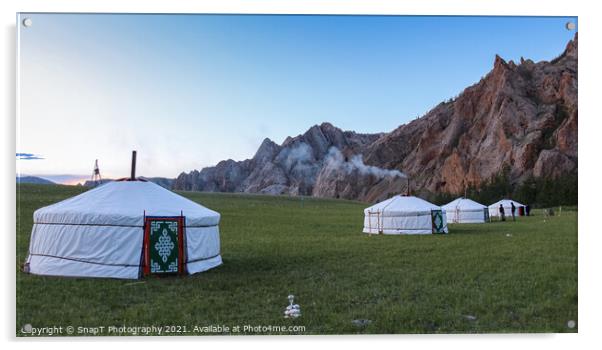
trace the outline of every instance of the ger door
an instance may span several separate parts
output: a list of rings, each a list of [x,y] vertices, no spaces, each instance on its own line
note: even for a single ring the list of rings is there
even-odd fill
[[[146,217],[144,228],[144,260],[143,264],[144,268],[144,275],[159,275],[180,274],[184,273],[184,264],[185,260],[184,255],[184,223],[185,221],[183,216],[175,217]]]

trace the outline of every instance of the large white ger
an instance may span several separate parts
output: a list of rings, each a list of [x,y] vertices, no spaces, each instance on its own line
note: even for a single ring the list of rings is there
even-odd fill
[[[516,201],[509,199],[503,199],[495,203],[494,203],[488,207],[490,216],[495,216],[499,217],[501,216],[499,208],[501,203],[504,209],[504,213],[506,217],[511,217],[512,213],[511,208],[513,203],[515,207],[515,216],[520,216],[519,211],[522,211],[524,214],[524,205]]]
[[[365,215],[363,233],[386,234],[421,234],[448,233],[447,222],[445,210],[438,206],[429,202],[414,196],[409,196],[398,195],[363,210]]]
[[[149,274],[191,274],[207,270],[221,264],[219,228],[220,214],[148,181],[135,180],[111,182],[68,199],[35,211],[28,257],[24,268],[32,274],[62,276],[101,277],[136,279]]]
[[[449,203],[442,206],[446,213],[448,223],[483,223],[489,221],[489,212],[486,206],[467,198],[460,197]]]

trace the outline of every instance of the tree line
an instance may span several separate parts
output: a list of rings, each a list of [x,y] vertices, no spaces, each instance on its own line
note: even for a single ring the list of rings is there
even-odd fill
[[[569,173],[556,178],[536,178],[532,176],[528,178],[521,183],[513,183],[510,178],[510,169],[506,166],[501,172],[484,181],[478,185],[470,185],[466,188],[466,197],[486,205],[496,202],[501,199],[506,198],[512,199],[524,204],[528,204],[533,208],[543,208],[564,205],[577,205],[578,199],[578,179],[577,172]],[[428,195],[430,201],[436,204],[441,205],[448,203],[458,197],[465,195],[465,193],[433,193]]]

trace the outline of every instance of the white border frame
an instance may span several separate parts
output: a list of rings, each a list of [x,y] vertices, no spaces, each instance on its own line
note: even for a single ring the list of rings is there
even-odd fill
[[[45,341],[44,346],[53,349],[81,348],[80,342],[92,340],[91,348],[105,348],[101,341],[143,342],[148,349],[165,347],[165,341],[176,341],[180,347],[189,342],[203,342],[192,346],[250,346],[254,348],[305,348],[319,342],[338,347],[364,348],[376,341],[379,346],[408,346],[425,345],[430,348],[463,349],[480,349],[485,345],[493,349],[540,346],[562,349],[588,346],[599,342],[596,326],[600,323],[596,313],[600,309],[600,276],[601,256],[598,252],[601,243],[599,227],[596,223],[595,203],[601,198],[597,179],[599,154],[596,140],[601,129],[598,96],[602,79],[600,75],[600,18],[594,1],[534,1],[530,2],[514,0],[476,1],[472,0],[358,1],[264,0],[260,1],[244,0],[201,1],[181,0],[166,1],[152,0],[93,0],[76,2],[67,0],[44,1],[40,0],[6,0],[1,2],[3,75],[4,81],[0,88],[4,115],[2,122],[3,139],[2,148],[3,177],[0,192],[5,194],[0,209],[4,226],[3,234],[4,280],[2,291],[5,312],[1,319],[0,334],[10,348],[28,348],[35,344],[14,337],[15,323],[15,163],[11,154],[15,152],[15,52],[15,24],[16,12],[124,12],[147,13],[255,13],[294,14],[367,14],[440,15],[512,15],[579,16],[579,72],[579,107],[581,114],[579,125],[579,153],[581,160],[579,176],[579,334],[475,335],[401,335],[381,336],[253,337],[147,338],[108,339],[104,338],[70,339],[28,339],[34,342]]]

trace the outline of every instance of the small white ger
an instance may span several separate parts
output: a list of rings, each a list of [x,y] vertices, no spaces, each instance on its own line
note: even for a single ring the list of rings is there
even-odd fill
[[[415,196],[397,195],[389,199],[374,205],[364,210],[365,215],[363,232],[370,234],[425,234],[448,233],[447,220],[445,209]]]
[[[447,223],[483,223],[489,221],[489,212],[488,207],[472,200],[467,198],[460,197],[453,201],[441,207],[446,211]]]

